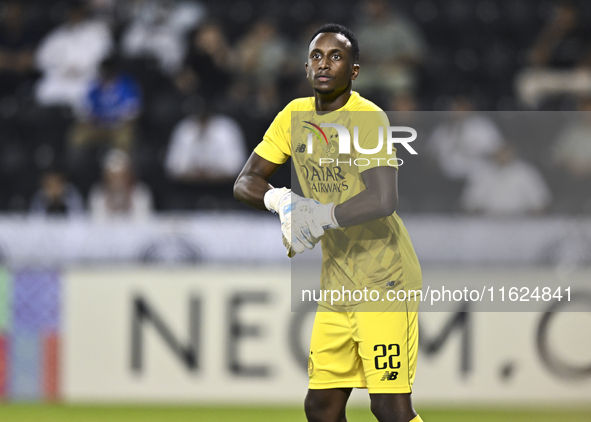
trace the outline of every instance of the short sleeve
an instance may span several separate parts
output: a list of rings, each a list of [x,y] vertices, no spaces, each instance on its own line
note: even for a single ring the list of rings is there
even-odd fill
[[[291,111],[288,106],[278,114],[264,135],[263,139],[255,149],[254,152],[261,157],[275,164],[284,164],[291,155],[290,147],[291,143]]]

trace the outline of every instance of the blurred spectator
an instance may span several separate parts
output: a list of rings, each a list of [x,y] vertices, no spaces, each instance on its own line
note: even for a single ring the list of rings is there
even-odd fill
[[[99,9],[106,9],[112,14],[114,13],[119,21],[126,23],[144,21],[150,21],[161,9],[165,9],[169,23],[173,27],[183,33],[197,27],[206,16],[207,12],[206,8],[201,2],[193,0],[182,0],[178,1],[172,0],[89,0],[93,3],[105,4],[108,3],[105,7],[98,6]]]
[[[74,185],[66,181],[63,173],[56,171],[50,171],[43,175],[41,181],[41,188],[34,196],[31,203],[30,212],[32,214],[47,216],[48,215],[59,215],[68,216],[79,215],[83,213],[83,201],[82,196]]]
[[[287,42],[279,32],[275,23],[269,20],[261,19],[255,23],[251,30],[239,42],[236,51],[239,53],[239,59],[240,69],[243,76],[256,85],[276,85],[284,65],[287,59],[287,54],[289,50]]]
[[[23,7],[20,3],[12,1],[4,5],[2,12],[0,24],[0,94],[5,95],[14,93],[21,81],[31,76],[34,72],[33,62],[35,45],[37,40],[34,32],[26,21]]]
[[[112,23],[111,18],[116,8],[117,0],[86,0],[88,9],[94,16],[100,17],[108,20],[111,25]],[[126,0],[119,0],[120,4],[126,2]]]
[[[177,87],[186,95],[197,93],[208,101],[219,100],[225,95],[231,82],[232,59],[233,55],[220,24],[211,22],[202,26],[196,31],[189,48],[183,69],[176,78]]]
[[[108,26],[103,22],[88,19],[86,6],[80,1],[71,5],[68,11],[66,23],[50,32],[41,43],[36,53],[36,62],[43,75],[37,87],[37,101],[42,105],[68,105],[79,111],[89,84],[95,76],[99,63],[110,51],[112,41]]]
[[[468,97],[458,96],[452,102],[452,120],[436,127],[428,141],[428,145],[443,174],[450,179],[464,179],[469,172],[483,163],[487,157],[499,149],[503,142],[503,138],[495,123],[489,117],[474,113],[472,102]]]
[[[577,180],[587,179],[591,178],[591,97],[585,97],[580,101],[579,110],[583,112],[580,116],[574,123],[569,124],[559,136],[553,147],[553,161],[560,167],[566,170],[571,178]]]
[[[185,51],[184,28],[176,27],[172,18],[172,6],[171,2],[153,1],[137,2],[140,6],[144,6],[136,15],[134,20],[130,22],[129,27],[123,34],[121,42],[122,50],[124,55],[131,58],[146,57],[157,59],[163,71],[172,74],[180,70]]]
[[[579,94],[584,93],[591,94],[591,29],[581,21],[579,12],[574,4],[569,2],[560,2],[555,8],[550,20],[543,29],[530,53],[529,60],[530,67],[519,74],[516,80],[516,87],[519,98],[523,104],[530,108],[537,108],[544,99],[550,96],[560,94]]]
[[[415,112],[418,108],[418,104],[417,99],[414,95],[409,92],[403,92],[398,95],[396,95],[391,99],[389,111],[390,110],[401,112]]]
[[[489,215],[520,215],[540,213],[549,206],[551,199],[551,194],[539,171],[530,164],[516,158],[514,149],[508,145],[503,145],[493,155],[491,161],[472,168],[468,176],[468,183],[462,196],[462,206],[467,212],[483,213]]]
[[[135,123],[141,109],[141,99],[140,88],[131,76],[121,73],[116,58],[110,57],[101,62],[99,76],[90,86],[80,121],[76,123],[72,131],[70,142],[73,148],[83,147],[91,143],[103,143],[127,151],[131,149],[134,133]]]
[[[165,166],[169,177],[178,181],[189,182],[221,182],[234,180],[247,158],[245,144],[242,130],[236,122],[228,116],[212,114],[208,107],[200,104],[194,114],[181,121],[176,127],[173,132],[166,158]]]
[[[280,111],[280,107],[278,93],[275,85],[269,84],[271,85],[260,85],[249,100],[248,115],[259,120],[266,121],[269,125],[276,114]]]
[[[419,106],[417,98],[411,92],[402,92],[390,99],[388,110],[393,111],[392,118],[396,123],[398,125],[412,126],[414,127],[421,122],[416,122],[419,118],[420,113],[417,112]]]
[[[389,3],[385,0],[365,0],[362,5],[365,13],[365,19],[357,26],[356,33],[358,38],[363,64],[359,76],[354,83],[354,88],[362,93],[369,91],[368,95],[372,93],[385,93],[388,98],[391,94],[414,89],[416,82],[416,68],[422,61],[426,50],[423,37],[418,28],[406,17],[391,10]]]
[[[279,82],[279,92],[281,96],[280,102],[283,104],[288,103],[295,98],[313,96],[313,91],[308,80],[302,75],[305,75],[305,64],[308,60],[309,46],[312,35],[326,22],[319,20],[314,20],[308,24],[298,32],[297,38],[293,39],[289,39],[289,50],[281,70],[281,76]]]
[[[169,19],[171,25],[179,30],[184,34],[200,25],[205,18],[206,18],[207,12],[205,5],[201,2],[193,0],[181,0],[173,2],[173,7]]]
[[[151,215],[153,207],[152,195],[148,187],[135,179],[129,155],[122,150],[111,150],[105,157],[103,172],[103,181],[91,190],[89,201],[89,206],[92,217],[97,220],[104,220],[123,217],[138,220],[146,219]]]

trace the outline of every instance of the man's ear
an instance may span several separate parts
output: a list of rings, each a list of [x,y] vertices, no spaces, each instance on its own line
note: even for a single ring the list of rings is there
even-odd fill
[[[307,78],[309,77],[308,70],[308,63],[306,60],[305,65],[306,76]]]
[[[353,67],[351,75],[351,80],[355,80],[358,76],[359,74],[360,68],[359,64],[354,64]]]

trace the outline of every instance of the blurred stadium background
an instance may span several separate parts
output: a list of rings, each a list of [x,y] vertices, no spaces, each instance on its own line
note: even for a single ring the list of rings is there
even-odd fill
[[[400,175],[400,213],[407,226],[424,269],[425,280],[436,286],[461,280],[473,286],[569,285],[579,292],[588,310],[591,268],[591,3],[585,1],[501,0],[294,1],[218,0],[113,0],[63,1],[15,0],[0,3],[0,421],[185,421],[304,421],[302,403],[306,388],[306,349],[313,314],[290,312],[290,264],[279,238],[276,217],[247,209],[232,198],[232,184],[240,168],[275,116],[293,98],[312,95],[302,72],[310,34],[324,22],[344,23],[359,35],[362,75],[353,88],[391,113],[391,120],[417,128],[416,157],[400,151],[405,162]],[[591,320],[588,312],[565,312],[570,304],[542,302],[537,312],[479,314],[459,305],[455,312],[421,314],[421,341],[414,403],[426,421],[591,421]],[[372,421],[364,392],[355,392],[349,421]],[[291,185],[289,166],[284,166],[271,180],[275,186]]]

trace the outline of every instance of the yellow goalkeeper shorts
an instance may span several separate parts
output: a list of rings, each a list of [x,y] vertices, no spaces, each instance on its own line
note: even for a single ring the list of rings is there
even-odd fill
[[[418,349],[418,325],[417,312],[333,312],[320,305],[316,314],[312,333],[308,365],[309,389],[354,388],[367,388],[370,393],[411,393],[415,374]]]

